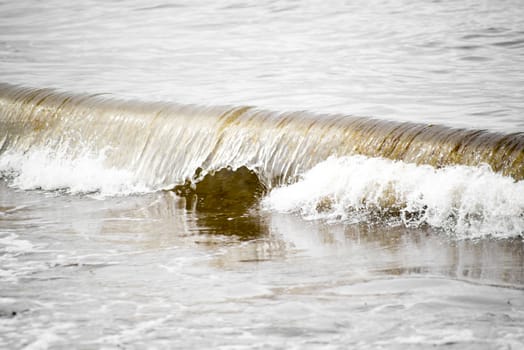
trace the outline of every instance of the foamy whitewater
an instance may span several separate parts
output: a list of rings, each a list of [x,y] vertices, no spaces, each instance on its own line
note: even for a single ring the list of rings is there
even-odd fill
[[[261,194],[270,193],[263,201],[263,208],[280,212],[299,213],[307,218],[325,219],[329,222],[378,222],[415,227],[426,225],[442,230],[456,238],[467,238],[488,236],[502,238],[522,236],[524,226],[524,161],[524,133],[511,134],[335,115],[317,115],[300,112],[279,113],[248,107],[203,107],[118,100],[57,92],[53,90],[18,87],[5,84],[0,89],[4,112],[2,123],[5,130],[0,161],[0,172],[10,185],[22,189],[58,190],[72,194],[95,193],[101,196],[119,196],[173,189],[186,195],[193,193],[200,197],[197,201],[207,208],[214,207],[203,203],[228,198],[245,209]]]
[[[524,6],[520,0],[490,1],[295,1],[289,0],[249,2],[200,0],[187,2],[153,0],[101,1],[0,1],[0,349],[524,349],[524,117]]]
[[[10,153],[4,154],[0,161],[0,172],[4,178],[9,179],[11,186],[26,190],[62,191],[66,193],[77,194],[98,194],[102,196],[119,196],[151,191],[155,190],[134,183],[132,175],[129,171],[107,168],[104,164],[105,157],[103,152],[96,156],[88,155],[73,159],[59,153],[43,149],[29,152],[23,155]]]
[[[320,163],[300,176],[296,183],[274,188],[262,202],[264,209],[287,213],[297,213],[309,220],[326,220],[330,223],[380,222],[391,225],[402,224],[409,227],[419,227],[426,225],[440,229],[457,238],[476,238],[486,236],[502,238],[524,235],[524,182],[494,173],[488,165],[478,167],[454,166],[438,169],[431,166],[418,165],[378,158],[370,158],[363,156],[339,157],[332,157]],[[21,155],[5,153],[0,160],[0,173],[11,181],[9,185],[26,190],[62,191],[73,194],[90,194],[100,198],[108,196],[121,196],[158,191],[162,187],[149,187],[129,170],[109,168],[104,164],[105,156],[103,151],[97,158],[87,156],[71,159],[64,155],[43,150],[38,150]]]
[[[494,173],[488,166],[476,167],[455,166],[446,168],[436,169],[430,166],[420,166],[376,158],[355,157],[331,158],[319,164],[303,175],[302,179],[295,184],[276,189],[264,201],[265,207],[282,212],[298,213],[308,219],[324,219],[330,222],[342,221],[351,223],[381,221],[417,227],[425,224],[441,229],[458,237],[481,237],[486,235],[502,238],[522,235],[524,231],[524,181],[516,182],[512,179]]]

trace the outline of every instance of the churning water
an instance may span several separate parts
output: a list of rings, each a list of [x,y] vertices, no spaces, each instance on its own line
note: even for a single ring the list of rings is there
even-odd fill
[[[21,1],[0,4],[0,348],[256,348],[518,348],[524,345],[524,23],[524,6],[518,1],[415,1],[325,2],[269,1],[249,4],[232,1],[155,2],[140,0],[110,3],[101,2]]]

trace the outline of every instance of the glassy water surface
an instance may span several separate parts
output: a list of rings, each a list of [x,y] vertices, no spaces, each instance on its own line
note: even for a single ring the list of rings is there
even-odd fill
[[[322,1],[266,1],[247,4],[235,1],[211,1],[171,2],[135,0],[126,2],[8,1],[0,4],[0,74],[4,82],[81,92],[106,93],[148,100],[162,100],[211,105],[252,105],[275,110],[305,110],[339,113],[507,131],[524,131],[524,74],[522,68],[524,64],[524,7],[519,0],[450,2],[442,1],[333,1],[328,4]]]

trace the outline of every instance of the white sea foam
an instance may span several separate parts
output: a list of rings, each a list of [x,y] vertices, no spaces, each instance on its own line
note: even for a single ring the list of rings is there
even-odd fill
[[[452,166],[439,169],[426,165],[418,165],[385,159],[360,156],[332,157],[320,163],[302,176],[301,180],[294,184],[274,189],[263,201],[263,208],[279,212],[298,213],[307,219],[321,219],[333,222],[367,222],[382,221],[409,226],[429,225],[460,237],[481,237],[485,236],[512,237],[524,234],[524,181],[517,181],[493,172],[488,166],[475,167],[461,166]],[[64,190],[69,193],[96,193],[103,196],[125,195],[160,190],[141,183],[134,172],[107,166],[104,151],[95,156],[87,152],[81,156],[71,157],[64,153],[42,149],[36,149],[23,153],[5,152],[0,159],[0,175],[10,178],[11,185],[23,189]]]
[[[19,239],[18,235],[11,234],[6,236],[0,237],[0,252],[5,253],[26,253],[34,250],[33,245],[29,241],[25,240]]]
[[[319,164],[304,174],[299,182],[273,190],[262,203],[266,209],[290,213],[298,213],[307,219],[322,219],[333,222],[359,222],[372,220],[381,220],[413,226],[429,225],[460,237],[473,237],[492,236],[501,238],[522,235],[524,231],[524,181],[516,182],[512,179],[493,172],[488,166],[478,167],[455,166],[438,169],[425,165],[421,166],[377,158],[369,158],[362,156],[331,158]]]
[[[95,156],[86,152],[85,155],[74,157],[69,156],[64,152],[60,152],[44,149],[35,149],[22,154],[18,152],[5,152],[0,159],[0,176],[9,178],[12,186],[26,190],[39,189],[51,191],[60,190],[75,194],[80,193],[97,193],[103,196],[125,195],[135,193],[151,192],[151,189],[138,182],[130,171],[108,167],[104,162],[105,158],[105,151]]]

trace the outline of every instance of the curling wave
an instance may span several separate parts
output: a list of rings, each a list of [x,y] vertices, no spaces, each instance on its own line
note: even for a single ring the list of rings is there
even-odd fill
[[[102,95],[83,95],[0,84],[0,171],[3,177],[9,177],[12,184],[20,188],[63,189],[72,192],[97,192],[107,195],[123,195],[131,193],[175,189],[181,195],[208,198],[208,202],[196,201],[201,208],[210,210],[225,202],[250,203],[246,191],[258,199],[271,192],[264,202],[267,207],[283,211],[300,212],[306,217],[345,220],[374,216],[396,218],[408,225],[426,224],[469,235],[502,232],[507,235],[522,235],[523,228],[524,133],[503,134],[479,130],[457,129],[444,126],[388,121],[342,115],[317,115],[306,112],[272,112],[250,107],[213,107],[119,100]]]

